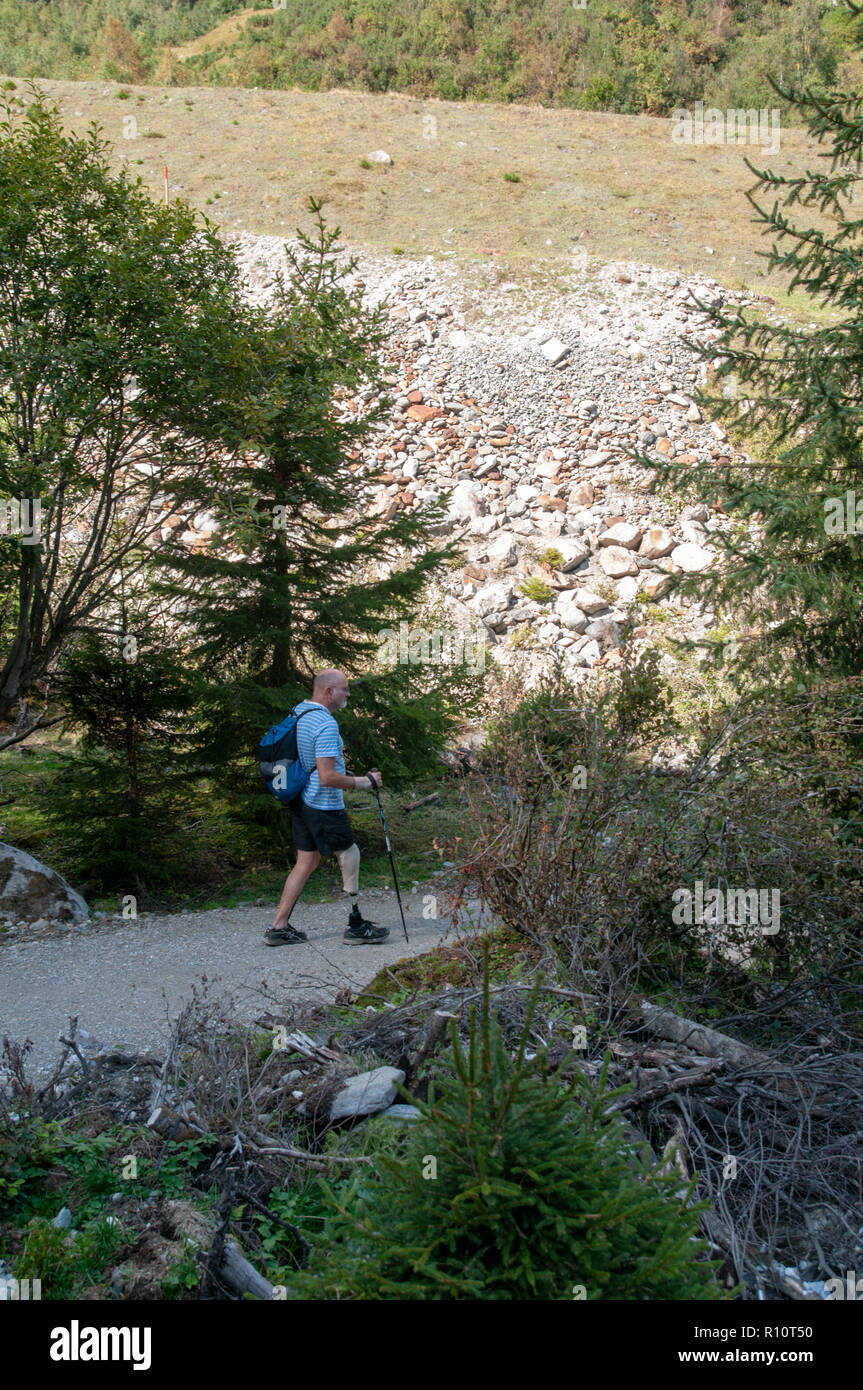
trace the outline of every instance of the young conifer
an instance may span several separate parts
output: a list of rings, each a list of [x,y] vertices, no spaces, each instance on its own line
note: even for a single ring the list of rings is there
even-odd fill
[[[377,1169],[364,1171],[338,1199],[329,1192],[334,1214],[314,1247],[307,1270],[292,1280],[292,1295],[301,1298],[438,1300],[715,1299],[724,1297],[697,1233],[699,1205],[690,1204],[678,1178],[657,1172],[627,1142],[621,1120],[604,1113],[616,1092],[605,1090],[608,1057],[594,1092],[577,1066],[569,1083],[546,1071],[541,1056],[528,1060],[527,1047],[536,1000],[534,995],[514,1055],[507,1049],[500,1023],[490,1007],[487,967],[481,1012],[472,1011],[468,1049],[461,1047],[453,1021],[444,1077],[419,1107],[423,1118],[410,1126],[402,1155],[380,1154]]]

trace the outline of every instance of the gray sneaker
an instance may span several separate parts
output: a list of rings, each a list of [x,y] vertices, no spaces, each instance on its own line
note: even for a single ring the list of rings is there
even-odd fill
[[[271,946],[277,946],[283,944],[291,944],[303,942],[307,942],[308,938],[305,934],[288,925],[280,928],[270,928],[265,934],[264,941]]]

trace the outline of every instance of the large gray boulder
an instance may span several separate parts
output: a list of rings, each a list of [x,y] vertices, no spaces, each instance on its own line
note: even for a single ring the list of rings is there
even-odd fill
[[[90,910],[84,899],[56,872],[22,850],[0,842],[0,916],[33,922],[41,918],[51,919],[75,925],[89,920]]]

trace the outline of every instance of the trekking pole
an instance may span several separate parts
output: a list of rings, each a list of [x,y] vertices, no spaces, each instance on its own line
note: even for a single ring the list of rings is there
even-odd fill
[[[409,945],[409,940],[398,882],[395,864],[383,808],[379,788],[374,778],[368,773],[375,793],[382,822],[386,845],[390,862],[406,941]]]

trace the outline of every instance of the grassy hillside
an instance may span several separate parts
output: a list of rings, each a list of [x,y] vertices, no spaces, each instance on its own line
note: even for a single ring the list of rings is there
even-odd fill
[[[776,105],[766,75],[821,87],[839,76],[857,77],[859,61],[849,58],[852,24],[846,9],[827,0],[424,0],[283,0],[255,8],[231,0],[0,0],[0,69],[13,75],[143,82],[323,90],[335,87],[457,100],[520,102],[637,114],[664,114],[700,99],[722,107]]]
[[[820,308],[798,293],[793,304],[784,295],[788,277],[764,273],[767,244],[744,192],[754,181],[743,159],[791,175],[818,164],[824,153],[804,128],[783,125],[778,154],[752,145],[686,146],[673,143],[669,118],[541,109],[537,106],[424,101],[393,93],[252,91],[44,81],[38,84],[57,106],[66,125],[82,133],[94,119],[113,143],[113,164],[139,176],[155,197],[162,197],[164,164],[169,168],[170,196],[196,205],[227,232],[291,236],[298,224],[305,225],[308,193],[324,198],[327,219],[342,229],[343,241],[379,254],[430,255],[476,271],[484,282],[512,281],[533,298],[542,291],[554,297],[580,283],[584,271],[574,276],[573,250],[585,250],[592,265],[610,261],[638,261],[688,273],[708,271],[724,284],[770,293],[784,310],[797,307],[809,322]],[[830,216],[806,208],[800,222],[831,229]],[[392,166],[369,165],[365,155],[382,147],[394,157]],[[12,100],[27,102],[27,85],[16,81]]]

